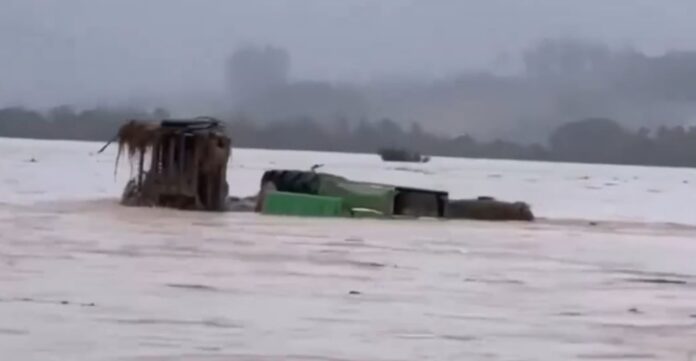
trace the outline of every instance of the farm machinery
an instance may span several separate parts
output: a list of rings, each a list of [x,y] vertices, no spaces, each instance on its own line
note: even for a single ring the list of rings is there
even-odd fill
[[[196,210],[220,211],[225,210],[228,196],[227,165],[231,150],[231,139],[226,134],[220,122],[212,118],[197,118],[190,120],[163,120],[159,123],[136,120],[131,120],[121,127],[117,135],[112,141],[118,141],[118,151],[116,165],[121,154],[126,151],[130,159],[137,158],[138,166],[135,177],[129,180],[124,190],[121,201],[123,205],[138,206],[157,206]],[[149,154],[149,163],[145,160]]]
[[[231,151],[231,141],[220,121],[213,118],[196,118],[185,120],[164,120],[157,122],[132,120],[123,125],[114,139],[105,145],[101,152],[113,141],[118,141],[117,165],[122,152],[127,151],[130,160],[137,159],[138,165],[135,177],[129,180],[123,192],[121,203],[128,206],[147,206],[209,211],[244,211],[272,215],[285,215],[321,217],[434,218],[446,219],[513,220],[532,221],[534,217],[528,205],[522,202],[502,202],[489,197],[481,197],[474,199],[450,200],[448,192],[376,183],[355,181],[333,174],[311,171],[275,169],[265,171],[260,181],[258,194],[247,198],[229,197],[229,187],[227,181],[227,168]]]

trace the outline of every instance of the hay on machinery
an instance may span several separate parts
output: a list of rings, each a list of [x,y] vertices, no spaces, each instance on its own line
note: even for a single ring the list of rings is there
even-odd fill
[[[121,127],[114,138],[102,148],[101,153],[111,142],[118,142],[118,149],[116,159],[116,169],[121,155],[125,152],[131,160],[138,158],[137,176],[126,184],[122,197],[122,204],[138,206],[159,206],[186,209],[222,211],[225,207],[228,191],[228,185],[226,179],[226,170],[231,151],[231,139],[225,133],[219,121],[213,118],[196,118],[187,120],[164,120],[157,122],[130,120]],[[145,154],[150,154],[149,168],[145,169]]]
[[[145,121],[131,120],[122,126],[119,130],[116,137],[118,143],[118,147],[114,173],[116,176],[119,160],[124,151],[127,153],[129,160],[133,160],[136,156],[144,156],[148,149],[152,147],[156,143],[158,132],[160,128],[160,124]]]

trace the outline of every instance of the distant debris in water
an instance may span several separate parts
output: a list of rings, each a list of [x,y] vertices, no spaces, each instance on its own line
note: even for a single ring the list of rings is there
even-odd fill
[[[398,148],[381,148],[378,153],[383,161],[406,162],[425,163],[429,162],[430,158],[429,156],[424,156],[417,152],[410,151],[406,149]]]
[[[37,163],[37,159],[33,157],[28,160],[27,161],[27,162],[32,163]]]

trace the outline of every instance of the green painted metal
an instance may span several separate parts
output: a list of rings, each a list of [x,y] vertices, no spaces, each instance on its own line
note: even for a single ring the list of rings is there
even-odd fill
[[[272,215],[289,215],[319,217],[338,217],[344,215],[343,201],[341,198],[295,193],[273,191],[268,193],[265,197],[262,209],[262,213]]]
[[[310,200],[314,197],[329,197],[335,201],[340,199],[340,211],[333,210],[330,214],[358,218],[390,218],[397,216],[417,217],[426,216],[444,217],[443,208],[447,198],[447,193],[424,189],[419,189],[383,184],[353,181],[343,177],[331,174],[286,170],[271,170],[266,172],[262,178],[262,182],[274,184],[279,193],[287,192],[285,198],[294,195],[301,198],[288,200],[281,202],[274,197],[269,201],[281,203],[270,205],[265,213],[310,215],[323,215],[326,211],[315,209],[299,200]],[[307,206],[309,210],[302,208]]]
[[[372,210],[367,212],[358,210],[358,213],[372,213],[376,212],[384,216],[389,216],[393,215],[394,209],[394,202],[396,191],[395,187],[369,183],[357,182],[353,182],[341,177],[322,174],[318,194],[322,196],[335,197],[343,200],[343,214],[356,214],[355,209],[359,209]]]

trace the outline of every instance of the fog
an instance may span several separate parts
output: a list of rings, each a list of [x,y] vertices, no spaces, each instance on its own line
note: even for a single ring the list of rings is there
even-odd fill
[[[693,54],[696,29],[691,14],[696,13],[696,2],[685,0],[588,0],[578,1],[536,0],[427,1],[407,0],[301,0],[140,0],[0,0],[0,106],[47,108],[63,104],[82,106],[164,106],[175,114],[230,114],[243,111],[262,121],[295,116],[367,118],[391,117],[400,122],[418,122],[435,131],[473,134],[484,137],[518,137],[532,142],[544,138],[544,130],[563,122],[594,116],[612,117],[632,125],[690,124],[695,112],[689,101],[696,97],[696,74]],[[255,98],[243,91],[250,82],[230,84],[229,60],[236,50],[249,46],[274,46],[287,54],[288,62],[284,82],[271,92]],[[581,51],[594,64],[588,73],[560,58],[578,53],[577,49],[591,49],[594,55]],[[549,63],[549,59],[568,65],[560,73],[532,66]],[[570,48],[562,41],[545,48],[539,42],[545,39],[572,39]],[[645,76],[634,83],[625,83],[638,74]],[[684,82],[672,90],[673,79]],[[524,57],[535,49],[539,57]],[[561,57],[556,49],[570,49]]]

